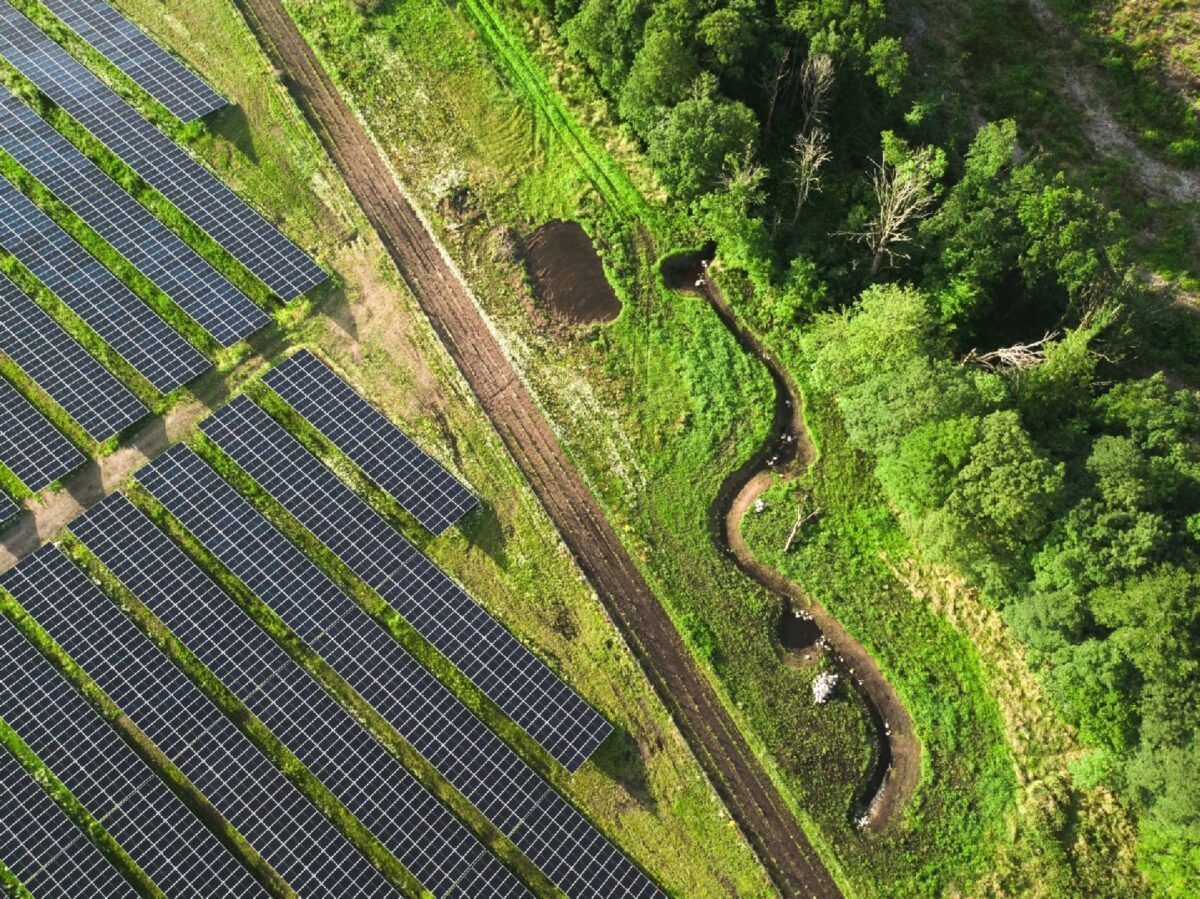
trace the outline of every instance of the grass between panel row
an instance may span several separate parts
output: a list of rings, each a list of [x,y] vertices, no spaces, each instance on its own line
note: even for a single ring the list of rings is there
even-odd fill
[[[54,774],[7,723],[0,720],[0,752],[7,750],[72,821],[134,887],[142,896],[162,899],[166,897],[103,826],[70,792]],[[15,883],[17,878],[9,872]]]

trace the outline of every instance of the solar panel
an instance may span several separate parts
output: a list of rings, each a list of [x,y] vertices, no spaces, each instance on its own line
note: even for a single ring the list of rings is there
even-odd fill
[[[264,381],[340,450],[365,471],[368,476],[432,533],[440,534],[479,502],[475,496],[327,366],[308,351],[300,351],[269,372]]]
[[[40,899],[79,899],[102,896],[106,899],[135,899],[136,893],[117,870],[72,822],[13,756],[0,748],[0,807],[5,811],[0,817],[0,859],[31,893]]]
[[[5,276],[0,275],[0,349],[96,440],[102,441],[124,429],[148,414],[146,407],[108,371],[89,355],[73,338]]]
[[[18,515],[22,508],[11,498],[4,494],[0,493],[0,524],[5,524]]]
[[[298,789],[234,725],[74,564],[50,546],[27,558],[0,581],[55,640],[207,798],[301,896],[371,897],[396,895],[394,889]],[[198,891],[199,896],[226,895],[222,890]]]
[[[0,378],[0,461],[29,489],[36,490],[60,478],[83,463],[85,457],[8,382]]]
[[[243,395],[225,406],[201,424],[201,429],[259,484],[398,611],[407,621],[569,770],[576,771],[611,731],[611,726],[541,661],[342,482],[263,410]]]
[[[171,112],[186,123],[226,105],[226,101],[194,73],[107,3],[102,0],[43,0],[44,5],[108,60]]]
[[[555,884],[571,897],[661,897],[653,883],[407,652],[391,636],[186,446],[178,445],[135,475],[144,487],[354,689]]]
[[[116,493],[72,524],[72,531],[252,711],[435,896],[490,898],[529,896],[518,880],[328,693],[129,501]]]
[[[143,118],[94,75],[6,2],[0,2],[0,54],[88,131],[284,300],[295,298],[328,277],[317,264],[169,138]]]
[[[0,245],[23,265],[112,348],[163,395],[189,381],[210,367],[208,361],[89,253],[12,184],[0,176]]]
[[[0,716],[143,870],[167,895],[214,896],[265,896],[263,889],[94,709],[6,618],[0,621]],[[8,577],[28,564],[24,562],[5,576],[5,587],[24,596],[30,593],[21,576]],[[69,566],[53,547],[46,547],[35,560],[51,553]]]
[[[269,323],[271,318],[67,140],[5,87],[0,86],[0,147],[164,293],[220,344],[228,348]]]

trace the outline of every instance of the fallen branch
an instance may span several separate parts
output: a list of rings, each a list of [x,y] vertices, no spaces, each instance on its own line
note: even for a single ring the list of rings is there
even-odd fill
[[[818,507],[806,516],[803,515],[803,508],[798,509],[797,515],[796,519],[783,548],[783,553],[788,553],[795,538],[801,527],[809,521],[815,518],[822,510]]]
[[[1038,340],[1026,343],[1020,343],[979,354],[978,349],[973,349],[961,360],[964,364],[975,363],[989,370],[996,371],[1004,368],[1022,370],[1034,367],[1045,360],[1045,345],[1059,337],[1058,332],[1048,332]]]

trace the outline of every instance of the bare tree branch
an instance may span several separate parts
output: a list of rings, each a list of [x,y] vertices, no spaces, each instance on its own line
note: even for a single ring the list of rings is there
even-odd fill
[[[795,203],[793,215],[793,225],[798,221],[801,209],[811,193],[820,190],[820,170],[833,157],[829,148],[829,135],[823,128],[817,127],[811,131],[798,134],[792,146],[792,154],[788,161],[790,173],[789,179],[795,190]]]
[[[783,547],[783,553],[788,553],[801,527],[809,521],[817,517],[821,512],[821,508],[818,506],[806,516],[803,515],[803,506],[799,506],[797,516],[787,539]]]
[[[907,259],[908,255],[898,249],[899,245],[912,243],[911,225],[929,215],[935,202],[933,189],[935,153],[931,147],[918,149],[903,165],[895,166],[885,161],[874,163],[875,169],[872,182],[878,208],[877,212],[860,232],[839,232],[844,236],[848,236],[865,244],[872,253],[871,277],[877,275],[884,261],[898,258]]]
[[[1015,344],[980,354],[977,349],[972,349],[962,360],[964,364],[973,363],[992,371],[998,371],[1004,369],[1019,371],[1030,369],[1044,362],[1046,345],[1061,335],[1057,332],[1046,332],[1042,338],[1034,341]]]
[[[765,145],[771,133],[774,116],[782,89],[792,76],[792,48],[782,47],[775,51],[765,67],[759,84],[767,98],[767,108],[763,131],[763,141]]]
[[[823,118],[829,99],[835,76],[835,68],[832,58],[824,53],[807,57],[801,67],[800,78],[800,87],[803,118],[800,131],[806,133]]]

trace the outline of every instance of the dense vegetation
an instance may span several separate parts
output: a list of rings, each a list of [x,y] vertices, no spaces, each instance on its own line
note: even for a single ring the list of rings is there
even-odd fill
[[[1143,866],[1162,888],[1184,892],[1200,884],[1200,791],[1192,774],[1200,763],[1196,670],[1200,657],[1200,404],[1174,380],[1191,376],[1195,328],[1142,286],[1129,228],[1102,194],[1068,175],[1009,118],[978,124],[963,97],[921,75],[880,0],[689,2],[678,1],[544,0],[536,5],[609,97],[673,201],[686,206],[718,241],[722,266],[750,276],[740,313],[778,346],[815,394],[831,399],[850,445],[868,457],[887,502],[922,555],[967,576],[1023,642],[1063,715],[1094,750],[1073,769],[1079,784],[1105,783],[1143,811]],[[1194,120],[1175,118],[1169,156],[1187,159]]]

